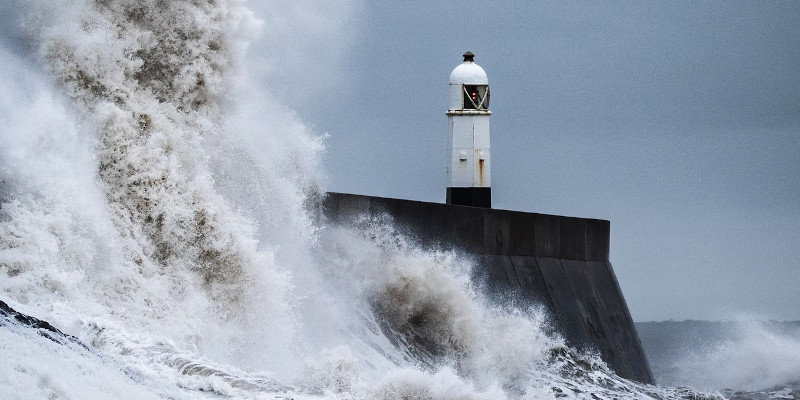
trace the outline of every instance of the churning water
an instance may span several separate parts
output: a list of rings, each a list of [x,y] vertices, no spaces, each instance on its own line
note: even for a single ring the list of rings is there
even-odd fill
[[[490,305],[470,281],[470,261],[457,253],[421,251],[384,221],[361,221],[359,230],[327,226],[318,213],[321,139],[312,134],[285,109],[254,90],[244,56],[251,36],[258,32],[259,20],[239,1],[213,0],[33,0],[12,5],[19,20],[3,28],[0,122],[0,298],[21,312],[44,319],[78,340],[53,341],[7,319],[0,328],[0,399],[151,399],[236,398],[428,399],[673,398],[713,398],[693,391],[642,385],[615,377],[596,356],[571,350],[549,327],[547,316],[539,310],[507,310]]]

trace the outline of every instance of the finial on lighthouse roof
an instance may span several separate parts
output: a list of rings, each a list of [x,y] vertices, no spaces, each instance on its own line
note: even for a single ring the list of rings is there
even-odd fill
[[[474,62],[474,54],[469,51],[467,51],[464,55],[463,53],[464,61],[465,62]]]

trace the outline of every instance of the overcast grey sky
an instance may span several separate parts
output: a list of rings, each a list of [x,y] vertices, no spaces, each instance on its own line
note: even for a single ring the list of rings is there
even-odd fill
[[[509,1],[325,3],[307,0],[290,7],[271,4],[261,11],[267,21],[268,88],[319,133],[329,133],[325,163],[328,190],[440,202],[445,198],[447,78],[467,49],[488,73],[492,94],[493,205],[500,208],[611,220],[611,259],[635,320],[735,318],[744,314],[764,318],[800,320],[800,2],[669,1],[659,2],[549,2]]]

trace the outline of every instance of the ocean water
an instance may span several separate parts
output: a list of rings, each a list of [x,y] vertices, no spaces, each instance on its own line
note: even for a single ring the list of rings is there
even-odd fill
[[[490,304],[470,280],[471,261],[458,253],[424,251],[393,230],[390,220],[361,221],[359,230],[328,226],[316,210],[322,195],[320,158],[325,142],[255,85],[264,71],[248,64],[248,46],[262,33],[261,18],[240,1],[32,0],[6,3],[2,9],[9,23],[2,28],[0,99],[0,299],[18,311],[45,320],[76,340],[57,341],[6,318],[0,327],[0,399],[191,399],[202,398],[281,399],[636,399],[719,398],[715,387],[696,390],[644,385],[616,377],[596,355],[568,348],[540,309],[505,309]]]

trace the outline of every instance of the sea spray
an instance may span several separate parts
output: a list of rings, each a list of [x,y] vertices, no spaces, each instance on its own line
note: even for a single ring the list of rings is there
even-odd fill
[[[254,264],[265,261],[258,260],[243,224],[214,190],[207,168],[207,156],[200,147],[204,137],[217,134],[219,97],[224,89],[223,80],[229,57],[223,32],[224,9],[207,4],[120,2],[88,4],[76,27],[60,23],[42,32],[41,52],[68,95],[84,111],[97,131],[98,176],[111,206],[116,225],[122,234],[145,242],[137,249],[128,249],[131,262],[158,273],[175,270],[196,272],[213,299],[236,305]],[[232,313],[233,306],[218,311]]]
[[[333,281],[339,280],[351,298],[361,298],[364,304],[378,319],[384,338],[403,351],[406,362],[433,371],[445,364],[482,386],[500,383],[511,387],[523,376],[544,365],[548,348],[563,346],[563,339],[545,334],[546,316],[542,310],[505,310],[490,306],[483,295],[476,291],[470,278],[472,265],[471,259],[450,251],[423,251],[417,244],[395,231],[386,219],[366,219],[358,223],[360,229],[329,228],[322,236],[325,258],[332,266],[329,270]],[[355,283],[348,283],[354,276],[361,276]]]
[[[781,328],[780,323],[763,321],[743,320],[726,322],[711,322],[695,321],[695,329],[702,326],[703,330],[693,330],[688,320],[683,336],[677,336],[676,340],[683,339],[681,345],[676,347],[674,359],[662,366],[660,379],[660,383],[672,385],[686,385],[707,390],[717,390],[728,389],[754,391],[777,387],[783,384],[800,381],[800,341],[797,328],[793,331]]]
[[[70,138],[59,131],[66,130],[79,137],[84,168],[69,168],[54,175],[82,174],[77,178],[49,185],[47,173],[30,177],[39,191],[34,193],[18,185],[29,185],[15,174],[8,179],[12,190],[24,193],[2,209],[11,222],[3,227],[16,229],[3,237],[11,253],[27,257],[29,262],[9,260],[10,285],[24,280],[34,287],[19,290],[18,302],[35,301],[26,295],[40,286],[65,296],[91,297],[106,308],[98,311],[131,321],[130,328],[159,331],[205,350],[233,348],[232,360],[246,354],[239,330],[246,327],[286,338],[291,336],[292,324],[287,315],[288,272],[276,269],[273,249],[258,247],[252,223],[235,212],[216,189],[204,141],[218,141],[224,121],[221,116],[233,47],[227,33],[249,15],[237,5],[189,2],[72,2],[65,15],[58,12],[65,4],[44,2],[33,5],[31,20],[40,24],[28,30],[42,60],[62,88],[57,97],[70,105],[61,107],[74,123],[19,130],[19,136],[39,135],[55,144],[45,148],[50,159],[62,160],[71,167]],[[40,246],[53,242],[51,259],[31,259],[31,253],[20,254],[18,242],[27,240]],[[47,120],[59,107],[36,109],[38,119]],[[11,148],[3,163],[19,165],[14,158],[21,148]],[[65,267],[73,271],[68,289],[63,282]],[[64,251],[76,246],[84,256],[79,259]],[[77,204],[72,197],[93,194],[89,201]],[[28,142],[28,151],[41,151],[42,143]],[[87,221],[82,213],[100,213],[101,217]],[[100,238],[74,238],[75,231]],[[212,322],[234,321],[235,328]],[[26,158],[28,165],[47,160]]]

